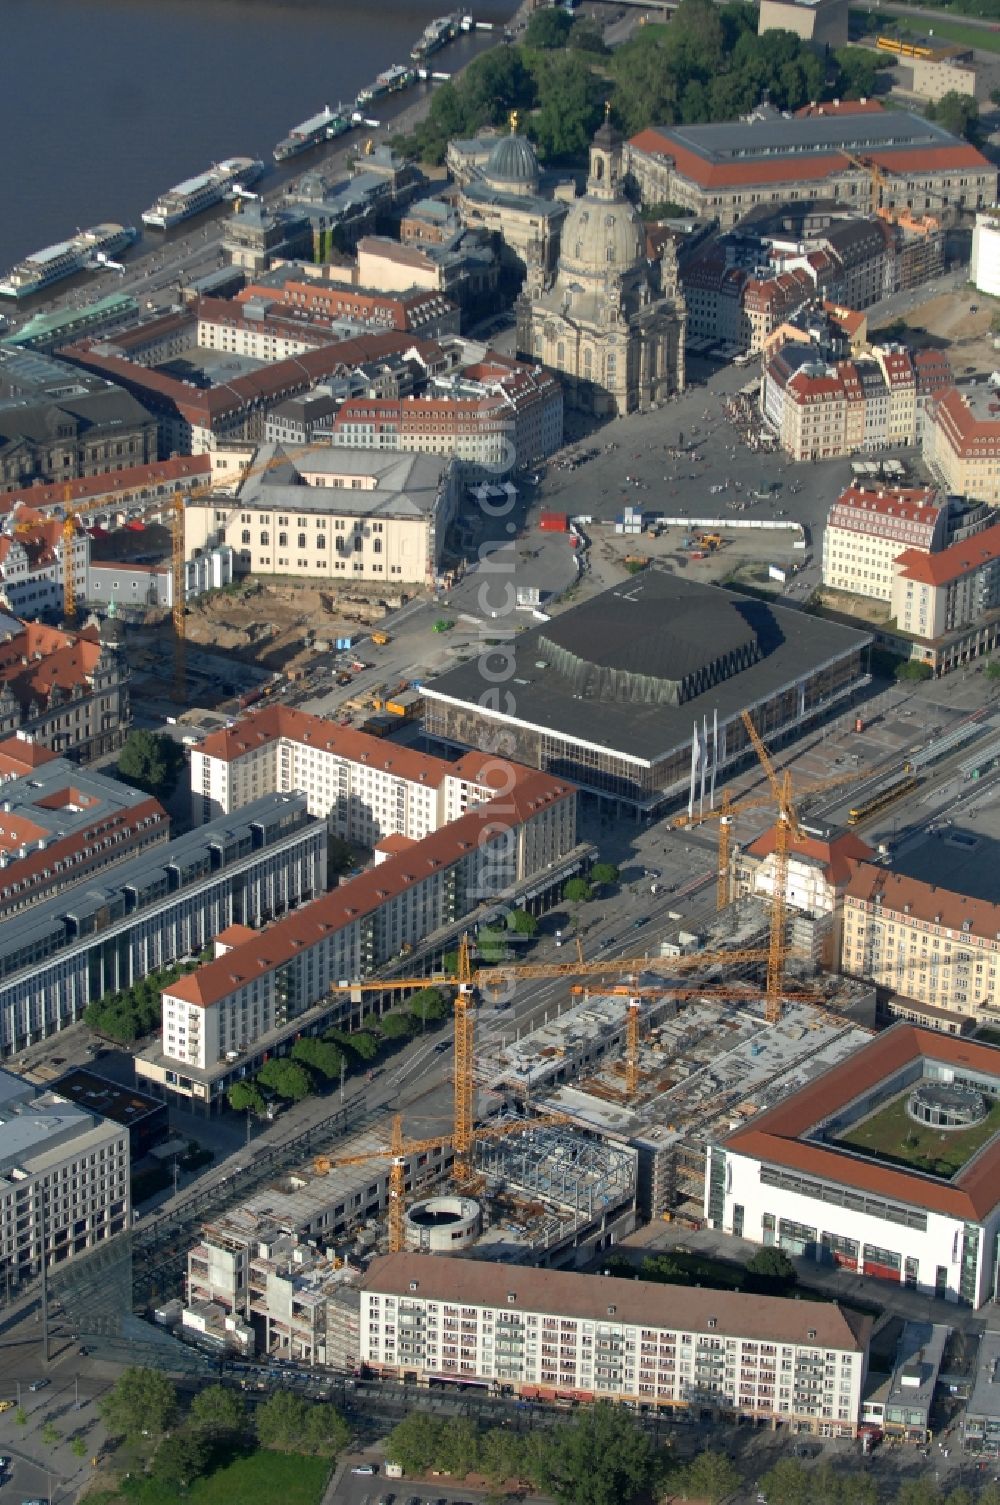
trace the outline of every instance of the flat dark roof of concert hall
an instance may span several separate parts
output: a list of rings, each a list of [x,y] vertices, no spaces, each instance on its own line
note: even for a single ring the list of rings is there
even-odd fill
[[[651,762],[690,740],[693,721],[718,714],[721,722],[763,703],[781,689],[871,643],[869,634],[726,588],[678,578],[654,567],[516,635],[493,659],[489,649],[424,685],[424,693],[431,698],[501,713],[499,718]]]

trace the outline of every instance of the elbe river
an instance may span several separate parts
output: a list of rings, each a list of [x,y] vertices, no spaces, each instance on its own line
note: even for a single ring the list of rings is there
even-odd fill
[[[273,166],[272,147],[292,126],[329,104],[348,103],[389,64],[409,61],[409,50],[429,20],[459,7],[456,0],[151,0],[0,0],[0,46],[3,52],[3,84],[0,90],[0,274],[23,255],[106,219],[140,226],[139,216],[166,188],[229,155],[253,155]],[[484,37],[463,36],[431,58],[430,67],[451,73],[485,45]],[[503,23],[512,15],[517,0],[477,0],[461,8],[479,20]]]

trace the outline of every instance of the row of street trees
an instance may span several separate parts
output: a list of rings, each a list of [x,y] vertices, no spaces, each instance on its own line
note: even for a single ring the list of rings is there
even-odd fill
[[[648,1436],[617,1408],[602,1403],[557,1426],[521,1435],[503,1427],[480,1432],[473,1422],[461,1419],[445,1420],[418,1411],[411,1414],[392,1431],[385,1450],[388,1458],[401,1464],[406,1473],[418,1475],[435,1468],[460,1479],[473,1472],[483,1474],[493,1488],[518,1481],[545,1492],[562,1505],[620,1505],[653,1488],[660,1474],[657,1457]]]
[[[294,1042],[289,1056],[273,1057],[262,1065],[255,1078],[235,1083],[227,1090],[228,1101],[233,1110],[261,1115],[265,1112],[267,1097],[272,1094],[288,1101],[297,1102],[314,1092],[370,1067],[378,1058],[425,1028],[444,1019],[448,1012],[448,1003],[438,988],[427,987],[411,995],[399,1007],[380,1016],[369,1015],[357,1031],[329,1028],[322,1038],[304,1036]]]

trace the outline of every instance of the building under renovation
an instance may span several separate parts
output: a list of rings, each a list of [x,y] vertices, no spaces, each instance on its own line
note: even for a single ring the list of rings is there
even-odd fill
[[[529,1060],[540,1054],[538,1069],[547,1073],[531,1100],[536,1112],[566,1115],[569,1124],[604,1144],[627,1147],[635,1153],[637,1205],[641,1220],[667,1216],[699,1225],[703,1218],[705,1147],[715,1133],[734,1127],[862,1045],[871,1035],[862,1024],[873,1010],[872,991],[832,977],[823,982],[830,991],[829,1007],[820,1010],[805,1004],[787,1004],[778,1025],[767,1025],[761,987],[748,982],[731,998],[713,998],[707,987],[704,996],[683,1001],[674,1011],[644,1014],[638,1054],[635,1094],[626,1094],[620,1044],[620,1006],[626,1001],[615,997],[592,998],[517,1042],[516,1048]],[[562,1055],[581,1048],[572,1041],[586,1012],[594,1029],[606,1018],[611,1039],[607,1052],[590,1045],[588,1069],[561,1074]],[[563,1029],[568,1040],[564,1047],[558,1037]],[[835,1011],[849,1008],[851,1017]]]
[[[168,1304],[160,1315],[189,1341],[212,1351],[258,1354],[338,1368],[352,1368],[357,1356],[357,1299],[352,1276],[388,1244],[390,1158],[386,1153],[386,1135],[371,1130],[339,1144],[335,1154],[288,1171],[205,1228],[188,1255],[185,1300]],[[447,1184],[455,1155],[447,1142],[404,1153],[405,1191],[414,1197],[403,1224],[408,1248],[539,1265],[580,1265],[634,1228],[636,1220],[636,1153],[631,1147],[592,1140],[575,1129],[525,1123],[523,1132],[505,1132],[505,1122],[494,1120],[478,1142],[472,1186],[452,1189]]]

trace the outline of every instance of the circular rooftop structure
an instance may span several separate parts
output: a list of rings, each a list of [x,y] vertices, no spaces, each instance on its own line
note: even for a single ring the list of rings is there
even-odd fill
[[[751,607],[721,591],[675,599],[656,594],[631,593],[627,587],[606,597],[606,611],[599,616],[568,614],[547,623],[537,639],[542,662],[570,680],[575,694],[596,700],[605,699],[642,704],[680,705],[755,664],[764,655]]]
[[[406,1209],[404,1231],[405,1247],[410,1250],[445,1253],[461,1249],[474,1242],[481,1232],[482,1218],[480,1206],[474,1199],[456,1195],[441,1195],[418,1202]]]
[[[907,1112],[910,1117],[923,1125],[944,1130],[968,1129],[982,1122],[990,1112],[990,1104],[985,1094],[970,1086],[924,1080],[911,1093],[907,1103]]]
[[[641,263],[645,254],[644,229],[635,207],[623,198],[613,200],[588,194],[574,201],[565,222],[560,239],[559,272],[565,276],[603,280],[627,273]]]
[[[539,164],[533,145],[524,137],[514,132],[501,138],[493,148],[485,166],[484,175],[491,184],[509,191],[532,194],[536,191],[539,179]]]

